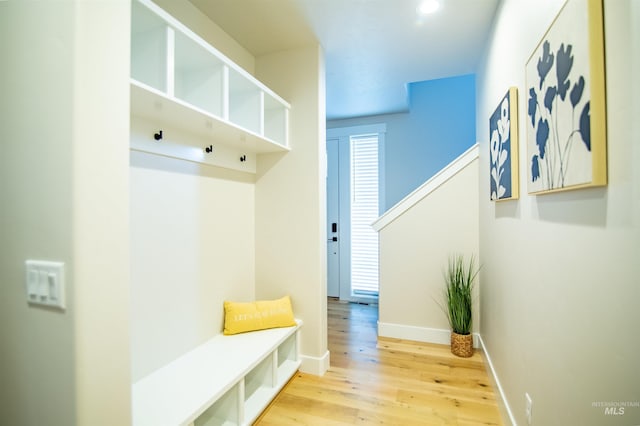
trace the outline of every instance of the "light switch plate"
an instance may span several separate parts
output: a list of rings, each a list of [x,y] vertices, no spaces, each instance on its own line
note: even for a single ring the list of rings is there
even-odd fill
[[[65,310],[65,284],[64,263],[58,262],[31,260],[25,261],[25,284],[27,301],[31,304],[47,306]]]

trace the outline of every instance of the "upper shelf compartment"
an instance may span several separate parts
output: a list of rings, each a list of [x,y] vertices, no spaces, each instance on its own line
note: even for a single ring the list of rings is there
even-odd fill
[[[276,94],[150,0],[133,0],[132,5],[131,66],[131,114],[157,122],[159,130],[165,124],[205,137],[215,147],[220,143],[227,150],[237,150],[239,154],[288,151],[288,113],[291,106]],[[154,151],[143,147],[138,149]]]

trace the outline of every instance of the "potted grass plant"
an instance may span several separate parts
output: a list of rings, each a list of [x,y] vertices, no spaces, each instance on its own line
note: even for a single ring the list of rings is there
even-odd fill
[[[472,255],[467,266],[463,255],[458,254],[450,256],[448,263],[448,267],[445,273],[445,290],[444,288],[445,309],[451,329],[451,351],[454,355],[462,357],[469,357],[473,355],[472,316],[473,288],[475,279],[479,271],[475,265],[475,259]]]

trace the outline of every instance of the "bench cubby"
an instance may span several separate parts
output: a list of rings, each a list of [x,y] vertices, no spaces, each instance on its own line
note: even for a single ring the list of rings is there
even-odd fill
[[[300,367],[299,348],[299,332],[302,322],[297,320],[297,326],[257,331],[230,336],[218,335],[133,384],[132,389],[133,426],[224,425],[250,425],[257,418]]]

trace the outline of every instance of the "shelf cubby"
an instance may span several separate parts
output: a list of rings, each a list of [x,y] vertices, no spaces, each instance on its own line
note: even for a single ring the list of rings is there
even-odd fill
[[[288,145],[287,137],[288,121],[288,109],[286,108],[272,96],[268,94],[264,94],[264,133],[265,137],[281,145],[286,146]]]
[[[169,29],[165,21],[141,4],[134,1],[132,5],[131,63],[131,77],[136,80],[148,86],[163,92],[167,91],[167,72],[168,64],[167,49]]]
[[[277,349],[277,383],[282,386],[291,377],[292,373],[296,371],[300,365],[298,357],[298,347],[297,334],[293,334],[286,339]]]
[[[273,397],[273,390],[275,386],[274,361],[274,353],[272,353],[246,375],[244,379],[244,410],[247,418],[256,418]]]
[[[256,134],[261,134],[262,91],[245,76],[234,70],[230,70],[229,75],[229,121]]]
[[[175,51],[174,94],[176,98],[203,110],[219,118],[224,118],[224,81],[226,70],[224,63],[186,35],[178,32],[175,36]]]
[[[239,425],[241,421],[240,416],[239,385],[237,384],[228,391],[219,399],[196,419],[193,424],[195,426],[226,426]]]

